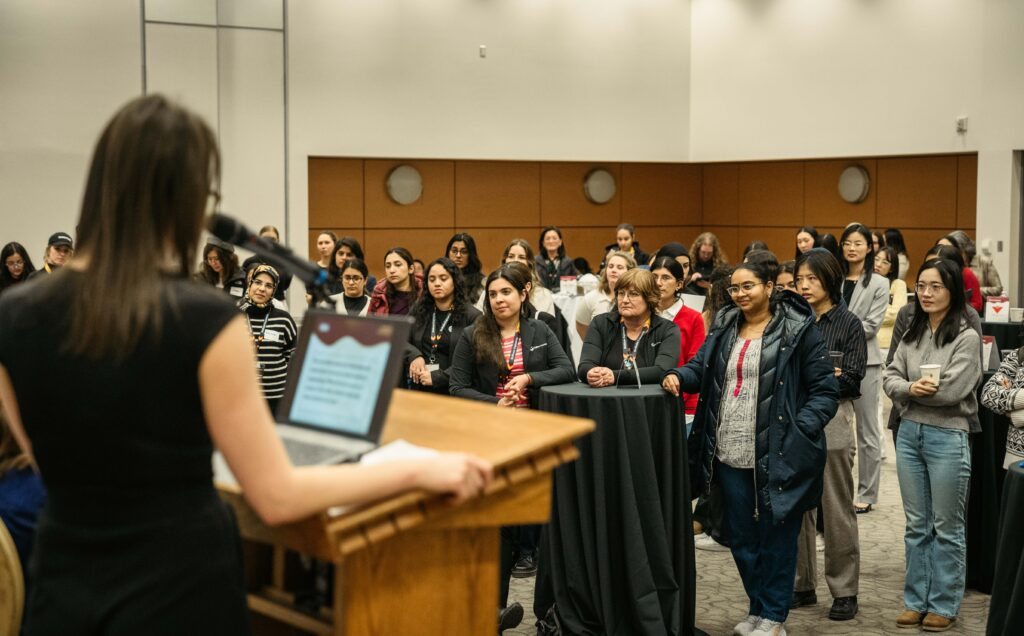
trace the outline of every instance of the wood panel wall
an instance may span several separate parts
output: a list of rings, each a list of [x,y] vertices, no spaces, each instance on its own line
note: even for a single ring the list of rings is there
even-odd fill
[[[594,267],[601,260],[604,246],[613,242],[615,226],[623,222],[635,224],[640,245],[649,253],[670,240],[689,245],[702,230],[716,233],[731,260],[738,260],[744,246],[754,240],[763,240],[784,260],[793,256],[796,228],[807,224],[838,235],[846,224],[855,220],[873,228],[897,227],[903,231],[914,268],[929,246],[953,229],[963,229],[973,236],[976,216],[977,158],[976,154],[930,156],[693,164],[535,162],[440,160],[393,160],[313,157],[309,158],[309,254],[315,259],[315,238],[324,228],[357,238],[364,246],[372,272],[380,275],[386,249],[401,245],[426,262],[442,254],[448,239],[457,231],[469,232],[476,239],[485,271],[497,266],[503,246],[512,238],[524,238],[537,246],[540,229],[550,224],[561,227],[570,256],[585,256]],[[384,184],[389,171],[403,162],[415,166],[422,174],[424,186],[422,199],[407,207],[390,202]],[[859,204],[848,204],[838,196],[837,183],[843,168],[856,163],[865,166],[872,180],[867,200]],[[585,174],[599,166],[616,175],[617,193],[608,204],[594,205],[585,198],[582,185]]]

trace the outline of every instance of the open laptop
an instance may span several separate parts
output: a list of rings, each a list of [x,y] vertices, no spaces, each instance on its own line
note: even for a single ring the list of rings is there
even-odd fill
[[[404,350],[413,321],[405,317],[348,316],[325,311],[311,310],[305,314],[296,349],[290,362],[285,393],[275,414],[278,432],[294,465],[322,465],[355,461],[378,445],[392,395],[402,370]]]

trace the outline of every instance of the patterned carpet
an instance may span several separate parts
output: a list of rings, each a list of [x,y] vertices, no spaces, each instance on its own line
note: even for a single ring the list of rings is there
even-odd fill
[[[899,493],[891,435],[886,431],[887,458],[883,463],[879,505],[870,513],[859,516],[862,563],[859,600],[860,612],[855,620],[835,623],[826,617],[832,600],[821,574],[823,570],[822,555],[818,553],[819,563],[818,605],[792,611],[786,625],[791,635],[843,634],[870,635],[899,634],[906,636],[919,631],[896,628],[895,617],[903,610],[902,591],[904,576],[904,558],[903,535],[905,521]],[[747,601],[730,552],[710,552],[697,550],[697,626],[712,636],[730,635],[734,625],[746,615]],[[957,626],[947,633],[984,635],[990,596],[968,590],[962,605]],[[519,629],[505,631],[506,635],[531,635],[536,633],[532,611],[534,579],[513,579],[510,595],[512,601],[521,601],[528,615]],[[888,419],[887,404],[882,422]]]

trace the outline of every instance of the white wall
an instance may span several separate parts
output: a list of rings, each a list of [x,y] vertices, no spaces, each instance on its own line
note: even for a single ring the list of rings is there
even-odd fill
[[[1,0],[0,5],[0,242],[19,241],[27,247],[36,266],[40,267],[47,238],[57,230],[73,232],[78,215],[87,166],[93,146],[107,120],[121,104],[141,92],[141,72],[139,0],[100,0],[85,2],[77,0]]]

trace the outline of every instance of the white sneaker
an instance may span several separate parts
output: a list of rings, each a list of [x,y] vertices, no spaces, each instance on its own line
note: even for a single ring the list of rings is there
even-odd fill
[[[749,636],[756,628],[761,620],[760,616],[748,615],[745,619],[734,627],[733,636]]]
[[[754,631],[750,632],[750,636],[786,636],[787,632],[783,623],[768,619],[762,618]]]
[[[730,551],[730,548],[721,544],[713,539],[710,535],[703,534],[696,538],[695,539],[695,548],[701,550],[719,552],[725,552]]]
[[[816,552],[820,553],[824,552],[825,546],[825,542],[823,533],[817,531],[816,536]]]

